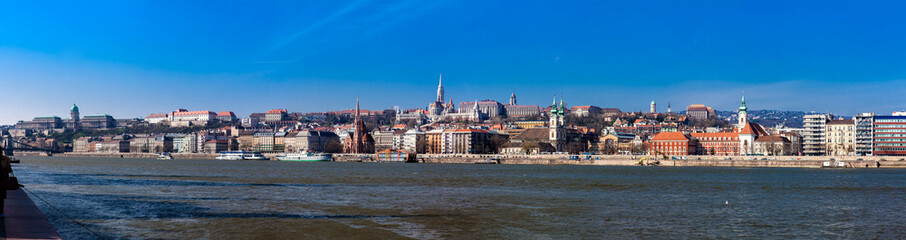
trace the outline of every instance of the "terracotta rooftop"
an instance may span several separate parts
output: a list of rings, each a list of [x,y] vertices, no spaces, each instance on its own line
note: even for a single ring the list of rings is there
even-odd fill
[[[270,114],[277,113],[287,113],[287,110],[285,109],[272,109],[274,110],[269,110],[265,113],[272,113]]]
[[[167,114],[165,113],[152,113],[154,114],[149,114],[146,118],[146,119],[153,118],[167,118]]]
[[[765,142],[769,141],[776,142],[786,141],[788,142],[789,140],[781,136],[780,136],[774,135],[776,136],[760,136],[755,140],[758,142]]]
[[[680,140],[688,140],[688,139],[684,134],[677,132],[661,132],[651,139],[651,141],[661,141]]]
[[[757,136],[761,136],[768,135],[764,129],[758,124],[750,122],[747,122],[745,126],[741,129],[739,130],[739,134],[754,134]]]
[[[178,116],[193,115],[214,115],[214,112],[210,111],[187,111],[183,112],[175,112],[172,114]]]

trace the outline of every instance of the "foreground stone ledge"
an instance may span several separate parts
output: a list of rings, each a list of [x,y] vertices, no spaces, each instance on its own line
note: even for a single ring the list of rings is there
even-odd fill
[[[0,238],[5,239],[61,239],[61,238],[46,217],[37,207],[30,197],[22,189],[13,191],[7,191],[8,195],[4,205],[6,217],[1,219],[3,229]]]

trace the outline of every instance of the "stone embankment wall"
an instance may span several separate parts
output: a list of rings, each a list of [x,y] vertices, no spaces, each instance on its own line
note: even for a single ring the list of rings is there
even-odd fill
[[[659,166],[696,167],[783,167],[816,168],[821,167],[826,162],[836,160],[844,162],[847,167],[855,168],[876,167],[876,163],[880,163],[882,168],[894,167],[899,168],[906,168],[906,159],[902,157],[857,157],[849,156],[845,157],[833,156],[779,156],[775,157],[749,156],[688,156],[684,159],[662,158],[664,157],[612,155],[494,155],[444,154],[422,154],[417,157],[419,162],[430,163],[453,163],[470,164],[491,159],[497,159],[502,164],[549,164],[630,166],[639,165],[639,160],[645,164],[657,162]],[[157,154],[151,153],[62,153],[53,156],[76,157],[131,158],[156,158]],[[347,162],[375,162],[374,154],[334,154],[334,161]],[[218,154],[194,153],[172,153],[174,159],[214,159]],[[276,153],[265,153],[264,155],[275,161]],[[580,159],[569,159],[571,156],[576,156]],[[39,156],[37,155],[21,155],[25,156]]]
[[[53,156],[72,157],[86,157],[109,158],[157,158],[158,155],[154,153],[79,153],[69,152],[61,154],[56,154]],[[172,153],[171,155],[176,159],[214,159],[218,154],[194,153]]]
[[[880,162],[882,167],[906,167],[906,160],[901,157],[849,157],[820,156],[816,157],[788,156],[767,157],[743,156],[722,157],[706,156],[687,156],[686,159],[660,158],[645,156],[599,155],[570,155],[579,157],[579,159],[569,159],[569,155],[469,155],[423,154],[418,156],[419,162],[432,163],[464,163],[469,164],[490,159],[499,159],[500,164],[558,164],[581,165],[604,165],[627,166],[639,165],[639,161],[644,159],[643,164],[658,162],[657,166],[698,167],[784,167],[817,168],[822,166],[824,162],[836,160],[843,161],[847,167],[862,168],[867,164],[871,167],[876,167],[876,162]],[[373,154],[342,154],[333,156],[335,161],[375,161]]]

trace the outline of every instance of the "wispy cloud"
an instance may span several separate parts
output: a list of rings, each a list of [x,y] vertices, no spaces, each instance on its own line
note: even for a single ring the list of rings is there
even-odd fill
[[[358,0],[347,5],[341,9],[326,17],[304,28],[274,45],[267,51],[274,51],[279,49],[289,44],[294,42],[301,37],[314,31],[322,27],[340,19],[350,13],[365,6],[368,1],[366,0]]]

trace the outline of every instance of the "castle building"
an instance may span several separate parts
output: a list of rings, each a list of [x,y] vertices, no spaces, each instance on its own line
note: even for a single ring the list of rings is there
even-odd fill
[[[81,128],[80,123],[80,114],[79,109],[74,103],[70,110],[70,119],[64,122],[66,126],[66,128],[70,129],[77,130]]]
[[[442,83],[442,75],[437,89],[437,96],[434,102],[428,105],[425,118],[434,122],[446,119],[449,120],[464,120],[476,122],[497,117],[528,117],[541,115],[541,109],[536,105],[517,105],[516,94],[512,93],[509,99],[509,103],[501,103],[495,100],[488,99],[474,102],[460,102],[458,112],[451,97],[447,103],[444,103],[445,93]],[[396,121],[414,119],[419,120],[423,118],[421,114],[415,111],[397,112],[402,115]],[[477,108],[477,114],[474,112]]]

